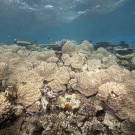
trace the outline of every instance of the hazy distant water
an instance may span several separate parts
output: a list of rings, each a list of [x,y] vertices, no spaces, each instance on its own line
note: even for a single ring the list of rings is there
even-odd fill
[[[135,6],[135,1],[133,0],[84,0],[38,0],[40,1],[32,0],[1,0],[0,5],[0,42],[3,42],[7,44],[11,44],[14,38],[25,40],[35,41],[35,40],[39,43],[47,43],[52,42],[57,40],[61,40],[64,38],[68,39],[75,40],[79,43],[84,39],[91,40],[94,42],[93,43],[100,41],[113,41],[114,44],[116,44],[123,40],[130,44],[135,46],[135,9],[134,4]],[[52,39],[50,41],[48,37]]]

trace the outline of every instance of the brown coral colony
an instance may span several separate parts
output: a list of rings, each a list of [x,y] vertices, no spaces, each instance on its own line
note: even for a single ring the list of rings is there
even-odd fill
[[[103,43],[99,43],[94,46],[85,39],[81,44],[77,45],[74,41],[66,40],[66,42],[59,41],[58,51],[56,46],[58,45],[52,46],[51,50],[48,46],[44,46],[44,47],[36,45],[23,46],[23,44],[20,46],[16,44],[10,46],[2,45],[0,47],[0,125],[0,134],[8,134],[6,131],[13,132],[13,135],[23,135],[36,134],[38,133],[42,135],[67,135],[71,134],[76,135],[94,135],[98,134],[102,135],[104,134],[111,135],[115,134],[120,135],[134,135],[135,131],[133,125],[135,125],[135,93],[134,95],[135,87],[135,71],[132,63],[132,67],[128,65],[133,61],[135,57],[130,58],[128,54],[123,56],[123,49],[118,46],[113,48],[111,45],[111,51],[107,48],[103,46]],[[19,123],[16,134],[12,129],[17,128],[17,123]],[[12,122],[14,121],[13,125],[7,124]]]

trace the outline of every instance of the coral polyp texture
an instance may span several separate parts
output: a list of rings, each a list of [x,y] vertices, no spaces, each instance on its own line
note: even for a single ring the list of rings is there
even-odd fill
[[[86,40],[82,41],[82,43],[77,45],[74,41],[66,40],[55,42],[55,45],[43,45],[45,46],[31,45],[19,46],[15,44],[10,46],[4,45],[0,45],[0,134],[6,134],[10,132],[16,135],[28,135],[32,134],[45,135],[99,135],[115,135],[134,135],[135,133],[134,127],[135,123],[135,73],[133,59],[127,59],[122,56],[122,61],[117,53],[113,53],[112,48],[110,52],[106,50],[103,46],[93,50],[94,46]],[[124,61],[128,61],[128,65],[121,64]],[[17,133],[12,129],[17,129]]]

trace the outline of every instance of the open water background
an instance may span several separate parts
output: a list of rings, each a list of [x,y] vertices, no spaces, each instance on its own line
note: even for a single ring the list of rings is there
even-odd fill
[[[112,44],[117,44],[121,41],[125,41],[125,42],[130,44],[135,47],[135,0],[56,0],[0,0],[0,43],[11,44],[14,38],[22,40],[35,41],[40,44],[50,43],[51,42],[64,39],[76,40],[78,44],[84,39],[93,41],[93,44],[100,41],[112,41]]]

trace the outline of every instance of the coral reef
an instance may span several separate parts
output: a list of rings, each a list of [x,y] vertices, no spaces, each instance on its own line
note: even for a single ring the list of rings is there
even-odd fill
[[[69,40],[62,40],[64,41],[59,41],[54,45],[41,46],[39,47],[34,45],[26,46],[10,45],[12,46],[1,45],[0,48],[0,125],[0,134],[9,134],[9,132],[15,135],[15,127],[17,135],[28,135],[32,134],[41,135],[67,135],[71,134],[76,135],[99,135],[107,134],[105,135],[135,134],[134,126],[135,120],[134,116],[135,112],[135,83],[134,56],[131,57],[133,49],[128,48],[128,53],[123,55],[126,51],[121,46],[128,46],[122,43],[116,48],[106,42],[97,44],[96,49],[98,50],[93,50],[93,45],[85,40],[79,45]],[[116,52],[113,52],[114,48]],[[110,49],[110,52],[106,51]]]

